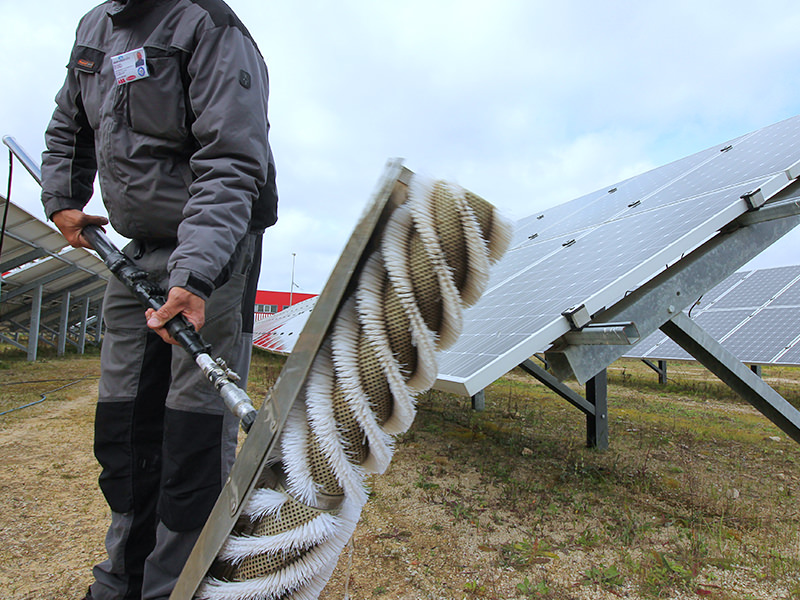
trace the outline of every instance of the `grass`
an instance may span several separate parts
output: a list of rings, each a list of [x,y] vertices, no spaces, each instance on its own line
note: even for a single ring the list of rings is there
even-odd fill
[[[720,592],[716,582],[730,572],[753,573],[784,590],[787,598],[800,598],[800,514],[797,509],[800,447],[696,365],[671,365],[671,382],[659,387],[655,375],[639,362],[624,361],[611,367],[609,379],[610,450],[601,452],[584,447],[583,416],[545,388],[513,372],[486,389],[486,412],[470,412],[463,399],[431,390],[421,398],[418,421],[403,441],[419,445],[434,444],[433,436],[448,440],[447,451],[453,465],[468,465],[480,474],[483,485],[499,489],[493,500],[483,497],[484,507],[495,514],[494,527],[502,527],[506,521],[529,523],[528,537],[497,547],[495,565],[518,570],[523,577],[516,590],[523,597],[569,597],[569,588],[541,577],[541,565],[552,565],[578,549],[592,556],[592,566],[583,571],[577,583],[609,590],[625,585],[641,598],[663,598],[680,592],[734,599],[748,596],[734,591]],[[794,406],[800,404],[800,369],[764,368],[764,373]],[[434,490],[446,475],[421,466],[418,486]],[[468,495],[458,498],[458,511],[466,516],[476,511]]]
[[[58,357],[55,351],[39,350],[37,362],[28,362],[25,353],[10,347],[0,347],[0,413],[7,413],[0,422],[1,427],[24,415],[25,408],[43,402],[57,402],[73,398],[84,390],[87,385],[95,385],[99,376],[99,348],[87,346],[86,354],[81,355],[69,351],[62,357]]]

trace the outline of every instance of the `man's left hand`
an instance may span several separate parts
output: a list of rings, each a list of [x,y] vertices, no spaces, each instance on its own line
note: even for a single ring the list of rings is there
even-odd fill
[[[198,332],[203,327],[205,320],[205,301],[200,297],[181,287],[173,287],[169,291],[166,303],[157,311],[151,308],[146,310],[147,326],[153,330],[165,341],[171,344],[178,345],[177,341],[171,336],[165,328],[166,323],[176,315],[182,313]]]

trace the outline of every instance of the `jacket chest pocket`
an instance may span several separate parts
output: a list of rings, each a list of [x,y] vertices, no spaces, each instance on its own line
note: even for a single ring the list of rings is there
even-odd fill
[[[151,136],[173,140],[183,140],[188,136],[186,95],[181,65],[181,54],[177,52],[173,53],[158,49],[145,47],[146,62],[149,76],[127,84],[127,108],[130,127],[133,131]]]

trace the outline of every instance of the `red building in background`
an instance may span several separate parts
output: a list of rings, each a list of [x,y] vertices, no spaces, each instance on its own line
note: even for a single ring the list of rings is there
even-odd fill
[[[256,293],[255,306],[255,312],[256,318],[276,313],[290,306],[316,296],[318,294],[312,294],[295,292],[269,291],[258,290]]]

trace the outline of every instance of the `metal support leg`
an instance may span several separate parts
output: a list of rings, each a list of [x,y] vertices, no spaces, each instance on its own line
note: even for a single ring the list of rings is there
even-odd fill
[[[607,373],[605,369],[586,382],[586,391],[587,397],[583,398],[555,377],[529,359],[518,365],[525,371],[580,410],[586,415],[587,429],[587,446],[604,450],[608,448],[609,443],[607,405]]]
[[[587,447],[603,450],[608,449],[609,443],[607,396],[607,371],[605,369],[586,382],[586,398],[594,407],[594,415],[587,415],[587,435],[586,439]]]
[[[104,303],[102,297],[98,304],[96,323],[94,338],[95,344],[98,345],[100,344],[102,338],[103,326],[103,317]]]
[[[661,330],[742,397],[749,402],[795,441],[800,442],[800,412],[796,409],[760,378],[723,347],[685,314],[680,313],[661,326]]]
[[[471,397],[472,409],[475,411],[485,411],[485,390],[481,390]]]
[[[87,324],[89,313],[89,305],[90,301],[89,296],[83,299],[82,312],[78,345],[78,354],[84,354],[87,329]]]
[[[71,295],[69,291],[65,291],[62,298],[61,313],[59,327],[57,352],[58,356],[63,356],[65,353],[68,330],[69,319],[70,301]]]
[[[27,360],[33,363],[37,358],[38,342],[40,325],[42,302],[43,286],[39,285],[33,291],[33,295],[31,307],[31,314],[30,321]]]
[[[751,364],[750,367],[751,371],[757,375],[758,377],[762,377],[762,366],[757,364]]]
[[[641,361],[658,374],[658,381],[660,385],[665,385],[667,381],[667,360],[659,360],[657,365],[648,359],[644,358]]]

